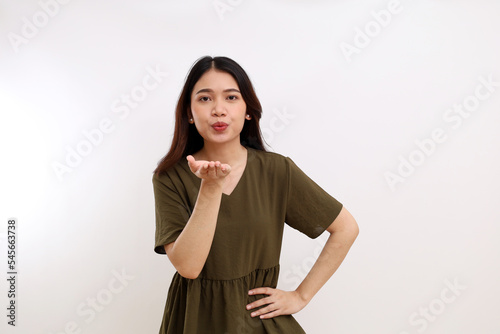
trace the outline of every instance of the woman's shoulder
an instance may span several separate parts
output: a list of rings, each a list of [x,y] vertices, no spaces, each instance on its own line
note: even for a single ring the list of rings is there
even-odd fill
[[[162,183],[166,184],[173,183],[182,182],[185,178],[189,178],[191,173],[190,173],[186,158],[181,158],[172,166],[165,171],[160,174],[154,173],[152,178],[154,183]]]
[[[277,152],[267,151],[262,150],[250,147],[247,147],[249,158],[254,157],[264,161],[279,161],[285,158],[287,158],[286,157]]]
[[[251,162],[253,161],[257,163],[262,167],[268,170],[279,168],[277,169],[286,169],[289,164],[290,158],[286,156],[276,152],[266,151],[250,148],[248,156],[248,161]]]

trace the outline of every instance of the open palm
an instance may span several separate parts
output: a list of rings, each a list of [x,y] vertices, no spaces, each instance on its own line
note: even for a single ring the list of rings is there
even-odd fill
[[[188,155],[187,158],[190,169],[195,175],[201,179],[208,180],[222,180],[229,174],[231,170],[231,166],[227,164],[223,164],[218,161],[195,160],[192,155]]]

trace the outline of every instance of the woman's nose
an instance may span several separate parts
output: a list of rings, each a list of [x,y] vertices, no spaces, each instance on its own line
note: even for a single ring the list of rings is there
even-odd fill
[[[224,116],[226,115],[226,111],[224,107],[220,102],[216,102],[212,111],[212,115],[217,117]]]

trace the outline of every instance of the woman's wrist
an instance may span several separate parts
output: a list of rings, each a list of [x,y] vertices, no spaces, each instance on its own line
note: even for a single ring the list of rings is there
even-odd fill
[[[304,304],[305,305],[307,305],[309,303],[313,296],[309,296],[308,294],[303,292],[301,289],[297,288],[295,291],[301,300]]]
[[[207,191],[211,194],[217,194],[222,193],[223,183],[223,181],[214,179],[215,180],[203,179],[202,178],[200,188],[200,192],[204,192]]]

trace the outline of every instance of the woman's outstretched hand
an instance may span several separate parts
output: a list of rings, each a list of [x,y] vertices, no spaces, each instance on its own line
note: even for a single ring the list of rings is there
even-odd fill
[[[267,319],[282,315],[287,315],[296,313],[305,307],[308,302],[302,298],[297,291],[285,291],[268,287],[261,287],[249,291],[249,295],[253,295],[264,294],[269,296],[257,300],[251,303],[246,306],[247,310],[250,310],[264,305],[268,305],[251,313],[252,317],[260,316],[261,319]]]
[[[222,180],[230,173],[231,169],[230,165],[226,164],[223,164],[218,161],[195,160],[192,155],[188,155],[187,158],[190,169],[196,176],[203,180],[212,180],[216,181],[218,180]]]

